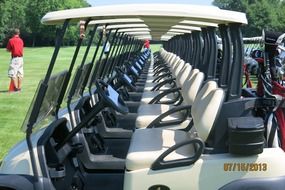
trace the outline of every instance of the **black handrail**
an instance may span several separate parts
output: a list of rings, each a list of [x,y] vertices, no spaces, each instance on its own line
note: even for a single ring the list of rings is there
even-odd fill
[[[209,63],[209,57],[210,45],[209,40],[208,29],[206,28],[202,28],[202,35],[204,42],[202,54],[203,55],[202,57],[202,61],[200,67],[199,66],[200,71],[204,72],[205,76],[206,75],[205,77],[207,77],[207,73],[206,71]]]
[[[194,63],[193,58],[194,49],[193,44],[193,35],[191,34],[189,34],[189,43],[188,41],[189,47],[189,56],[187,62],[188,62],[193,66]]]
[[[226,97],[226,101],[227,101],[240,98],[241,94],[242,85],[242,81],[243,69],[242,71],[244,57],[243,46],[243,42],[242,35],[240,27],[241,24],[235,24],[230,24],[229,26],[233,48],[233,59],[230,77],[231,75],[228,91]]]
[[[206,79],[214,79],[216,74],[217,56],[218,51],[217,46],[217,38],[215,32],[215,28],[213,27],[207,27],[208,29],[209,38],[210,42],[210,49],[209,54],[210,52],[209,58],[208,69],[206,73]]]
[[[219,29],[222,41],[223,52],[222,53],[222,60],[220,69],[218,85],[225,90],[225,94],[226,92],[228,87],[229,75],[231,67],[232,61],[231,63],[232,54],[231,41],[228,26],[226,25],[219,25]]]

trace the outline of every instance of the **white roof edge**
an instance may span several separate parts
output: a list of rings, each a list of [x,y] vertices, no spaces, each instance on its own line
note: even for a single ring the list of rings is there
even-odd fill
[[[147,28],[149,27],[145,24],[118,24],[120,25],[116,24],[114,25],[109,25],[105,28],[107,28],[107,30],[114,29],[125,29],[140,28]],[[100,27],[99,25],[97,29],[99,30],[103,30],[104,26],[101,25]]]
[[[209,22],[197,21],[188,20],[184,20],[179,23],[181,24],[191,25],[193,28],[193,26],[200,27],[210,26],[214,27],[218,27],[218,24]]]
[[[191,30],[196,30],[201,31],[201,28],[199,27],[186,25],[178,24],[179,25],[175,25],[170,28],[172,28],[176,29]]]
[[[139,32],[142,31],[140,32],[146,31],[150,31],[150,29],[148,28],[126,28],[122,29],[119,29],[118,32]]]
[[[184,34],[184,32],[173,32],[169,31],[164,35],[172,35],[172,36]]]
[[[161,36],[160,40],[162,41],[166,41],[170,40],[173,36],[170,36],[165,35]]]
[[[244,13],[232,11],[222,10],[216,7],[210,6],[202,6],[183,4],[129,4],[125,5],[117,5],[101,6],[84,8],[64,10],[60,11],[52,12],[47,13],[41,20],[43,24],[54,24],[63,23],[65,19],[70,19],[76,22],[79,20],[86,20],[90,18],[94,20],[98,20],[115,18],[134,17],[143,19],[144,16],[149,17],[171,17],[180,18],[184,20],[190,20],[217,23],[223,24],[236,22],[237,23],[247,24],[246,16]]]
[[[152,36],[148,35],[142,35],[140,36],[134,36],[138,39],[142,39],[140,40],[147,39],[151,40],[152,38]]]
[[[115,18],[113,19],[108,19],[94,20],[90,21],[88,25],[103,24],[107,24],[105,23],[112,24],[127,24],[131,23],[138,24],[140,23],[141,25],[144,21],[142,19],[138,18]]]
[[[177,29],[171,28],[173,29],[168,30],[168,32],[172,32],[185,33],[191,33],[191,30],[187,30]]]
[[[126,34],[133,35],[150,35],[149,31],[137,31],[133,32],[125,32]]]
[[[107,29],[113,29],[117,28],[121,29],[126,28],[144,28],[149,27],[145,24],[141,23],[142,24],[121,24],[109,25],[108,24]]]

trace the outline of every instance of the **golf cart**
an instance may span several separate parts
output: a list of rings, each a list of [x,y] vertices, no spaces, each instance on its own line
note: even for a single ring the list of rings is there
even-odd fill
[[[259,64],[263,64],[264,62],[264,54],[262,50],[261,51],[262,45],[262,38],[260,35],[259,37],[243,38],[244,44],[248,45],[247,46],[245,49],[245,59],[244,63],[247,68],[248,72],[252,75],[257,75],[259,66]]]
[[[273,97],[257,97],[241,98],[243,52],[243,42],[240,27],[247,22],[245,13],[223,10],[216,7],[175,4],[132,4],[103,6],[65,10],[47,13],[42,19],[43,24],[62,25],[56,39],[56,44],[50,64],[45,77],[40,83],[22,128],[27,137],[10,150],[3,160],[0,169],[0,189],[123,189],[127,190],[140,189],[146,190],[167,189],[283,189],[285,182],[285,167],[281,164],[285,157],[283,150],[278,147],[267,147],[265,143],[263,120],[255,110],[259,108],[273,108],[280,102]],[[70,64],[66,70],[54,75],[53,70],[67,25],[85,20],[84,29],[90,28],[87,48],[78,68],[74,71],[75,64],[83,39],[79,36],[77,46]],[[164,44],[160,51],[155,53],[143,48],[143,39],[160,40]],[[131,105],[137,105],[135,120],[131,123],[133,127],[124,127],[124,122],[117,125],[117,118],[133,120],[127,116]],[[217,72],[217,32],[222,40],[223,51],[220,68]],[[96,31],[101,35],[90,63],[86,61]],[[106,41],[110,42],[110,52],[104,57],[105,43],[100,53],[99,46],[103,40],[102,25],[107,31]],[[67,107],[63,106],[64,96],[67,101]],[[146,24],[139,27],[134,24]],[[129,104],[125,103],[129,95]],[[126,100],[122,99],[127,92]]]

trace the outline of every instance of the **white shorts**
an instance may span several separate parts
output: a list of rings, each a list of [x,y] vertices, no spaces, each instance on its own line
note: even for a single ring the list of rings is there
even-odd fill
[[[18,77],[23,78],[24,74],[23,68],[24,60],[23,62],[23,57],[14,57],[16,58],[12,58],[10,64],[8,72],[8,77],[13,78],[14,78]]]

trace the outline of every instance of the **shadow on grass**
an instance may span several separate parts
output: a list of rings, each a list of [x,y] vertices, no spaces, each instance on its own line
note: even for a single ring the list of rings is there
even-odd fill
[[[0,93],[8,93],[8,90],[0,90]]]

